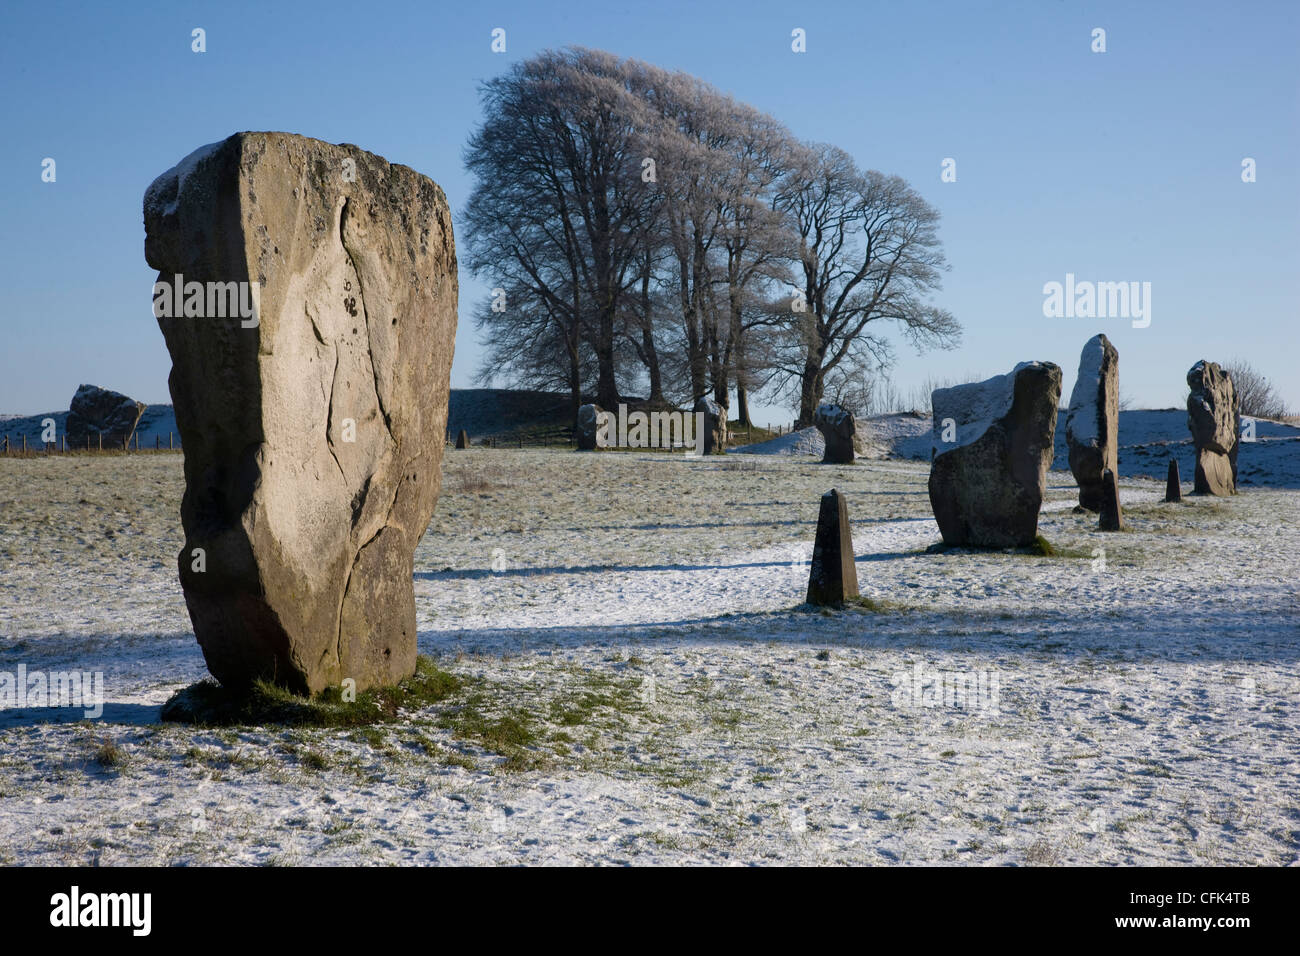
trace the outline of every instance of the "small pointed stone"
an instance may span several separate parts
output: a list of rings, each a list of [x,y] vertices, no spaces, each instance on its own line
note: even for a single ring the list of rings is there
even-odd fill
[[[1166,496],[1164,500],[1167,503],[1176,503],[1181,501],[1181,492],[1179,470],[1178,463],[1176,458],[1171,458],[1169,462]]]
[[[833,489],[821,497],[820,508],[806,600],[811,605],[842,605],[845,600],[859,595],[854,552],[845,497]]]
[[[1122,515],[1116,477],[1113,471],[1107,469],[1102,472],[1101,493],[1101,504],[1098,527],[1102,531],[1118,531],[1122,529],[1123,525]]]

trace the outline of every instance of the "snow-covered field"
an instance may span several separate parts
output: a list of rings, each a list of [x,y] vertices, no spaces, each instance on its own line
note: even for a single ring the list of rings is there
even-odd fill
[[[372,729],[198,728],[158,723],[167,696],[206,674],[176,580],[180,455],[0,459],[0,671],[103,671],[107,699],[101,719],[47,707],[0,711],[0,863],[652,863],[1291,864],[1300,856],[1300,637],[1294,584],[1300,561],[1300,490],[1252,486],[1236,497],[1160,505],[1163,483],[1128,477],[1121,486],[1130,531],[1106,535],[1071,510],[1076,498],[1069,472],[1052,472],[1039,528],[1058,556],[925,551],[937,540],[922,462],[879,459],[832,467],[793,455],[683,456],[471,449],[447,454],[439,509],[415,557],[420,650],[462,683],[443,704]],[[821,613],[802,606],[819,496],[833,486],[848,496],[861,588],[875,606]],[[936,696],[931,678],[979,687],[978,700]]]

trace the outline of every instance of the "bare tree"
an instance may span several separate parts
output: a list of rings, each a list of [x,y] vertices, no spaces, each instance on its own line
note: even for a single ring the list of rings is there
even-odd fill
[[[653,218],[657,199],[641,180],[639,130],[645,126],[638,97],[629,92],[625,64],[610,54],[582,49],[544,52],[483,85],[484,124],[471,135],[464,158],[477,181],[463,216],[468,237],[468,266],[500,288],[513,287],[541,313],[522,317],[507,300],[506,310],[480,314],[501,336],[516,337],[521,323],[528,327],[544,317],[555,326],[554,335],[564,346],[574,416],[582,391],[580,351],[584,341],[595,355],[597,401],[613,406],[618,400],[614,343],[620,310],[640,275],[648,224]]]
[[[741,423],[749,422],[749,392],[774,386],[798,396],[800,422],[807,425],[829,382],[841,390],[890,363],[889,341],[869,324],[891,319],[918,347],[953,345],[961,330],[950,314],[925,303],[945,266],[936,233],[937,214],[900,179],[858,170],[849,155],[831,146],[800,146],[779,122],[686,74],[588,49],[543,52],[483,86],[484,121],[466,145],[466,163],[477,181],[465,211],[467,266],[493,286],[493,300],[475,311],[498,373],[529,384],[564,383],[575,412],[585,392],[609,407],[618,402],[621,384],[648,384],[650,401],[709,395],[726,407],[734,385]],[[777,291],[798,288],[801,310]]]
[[[1264,375],[1243,358],[1235,358],[1223,367],[1230,375],[1239,404],[1241,414],[1252,418],[1281,419],[1288,417],[1290,413],[1285,402]]]
[[[786,367],[799,396],[798,427],[808,426],[823,395],[827,374],[842,364],[871,363],[888,366],[891,358],[888,340],[868,328],[873,323],[891,319],[917,347],[953,347],[960,338],[960,326],[951,314],[924,301],[926,296],[940,287],[940,272],[946,267],[937,233],[938,213],[899,178],[859,171],[849,155],[835,146],[808,146],[803,159],[787,176],[777,202],[799,240],[799,295],[792,301],[788,326],[794,361]]]

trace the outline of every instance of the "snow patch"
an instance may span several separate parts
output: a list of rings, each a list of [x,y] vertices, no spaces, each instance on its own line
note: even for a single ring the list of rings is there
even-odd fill
[[[201,161],[214,153],[227,140],[222,140],[198,148],[186,156],[176,165],[157,177],[146,190],[144,202],[146,212],[154,211],[166,215],[174,212],[185,181]]]
[[[1098,407],[1098,398],[1101,372],[1105,354],[1100,334],[1089,339],[1082,350],[1076,383],[1072,392],[1066,423],[1067,436],[1072,436],[1075,442],[1083,445],[1096,444],[1100,439],[1098,423],[1101,411]]]
[[[737,447],[728,450],[728,455],[739,454],[811,456],[821,457],[825,451],[825,441],[817,427],[809,427],[782,435],[766,441]]]
[[[934,455],[968,445],[979,439],[994,422],[1007,414],[1013,402],[1015,379],[1020,370],[1036,365],[1031,361],[1018,364],[1011,372],[981,382],[936,389],[932,394],[933,420],[931,450]],[[956,428],[955,441],[941,441],[945,419],[952,419]]]

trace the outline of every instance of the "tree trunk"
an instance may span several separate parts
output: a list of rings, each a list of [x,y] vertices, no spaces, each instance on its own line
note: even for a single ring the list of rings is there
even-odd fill
[[[654,404],[663,403],[662,386],[662,377],[659,358],[654,340],[650,295],[651,266],[649,253],[647,253],[646,262],[642,276],[642,288],[641,292],[642,306],[642,344],[650,385],[649,401]]]
[[[603,409],[611,409],[617,407],[619,398],[615,375],[614,344],[614,320],[613,309],[608,305],[604,305],[601,310],[597,340],[597,350],[598,376],[596,401]]]
[[[801,377],[800,409],[798,418],[795,424],[795,428],[805,428],[812,425],[815,412],[822,399],[824,388],[822,364],[824,357],[817,350],[810,348]]]
[[[746,386],[739,382],[736,387],[737,399],[737,417],[739,427],[752,428],[753,424],[751,419],[748,402],[748,392]]]

